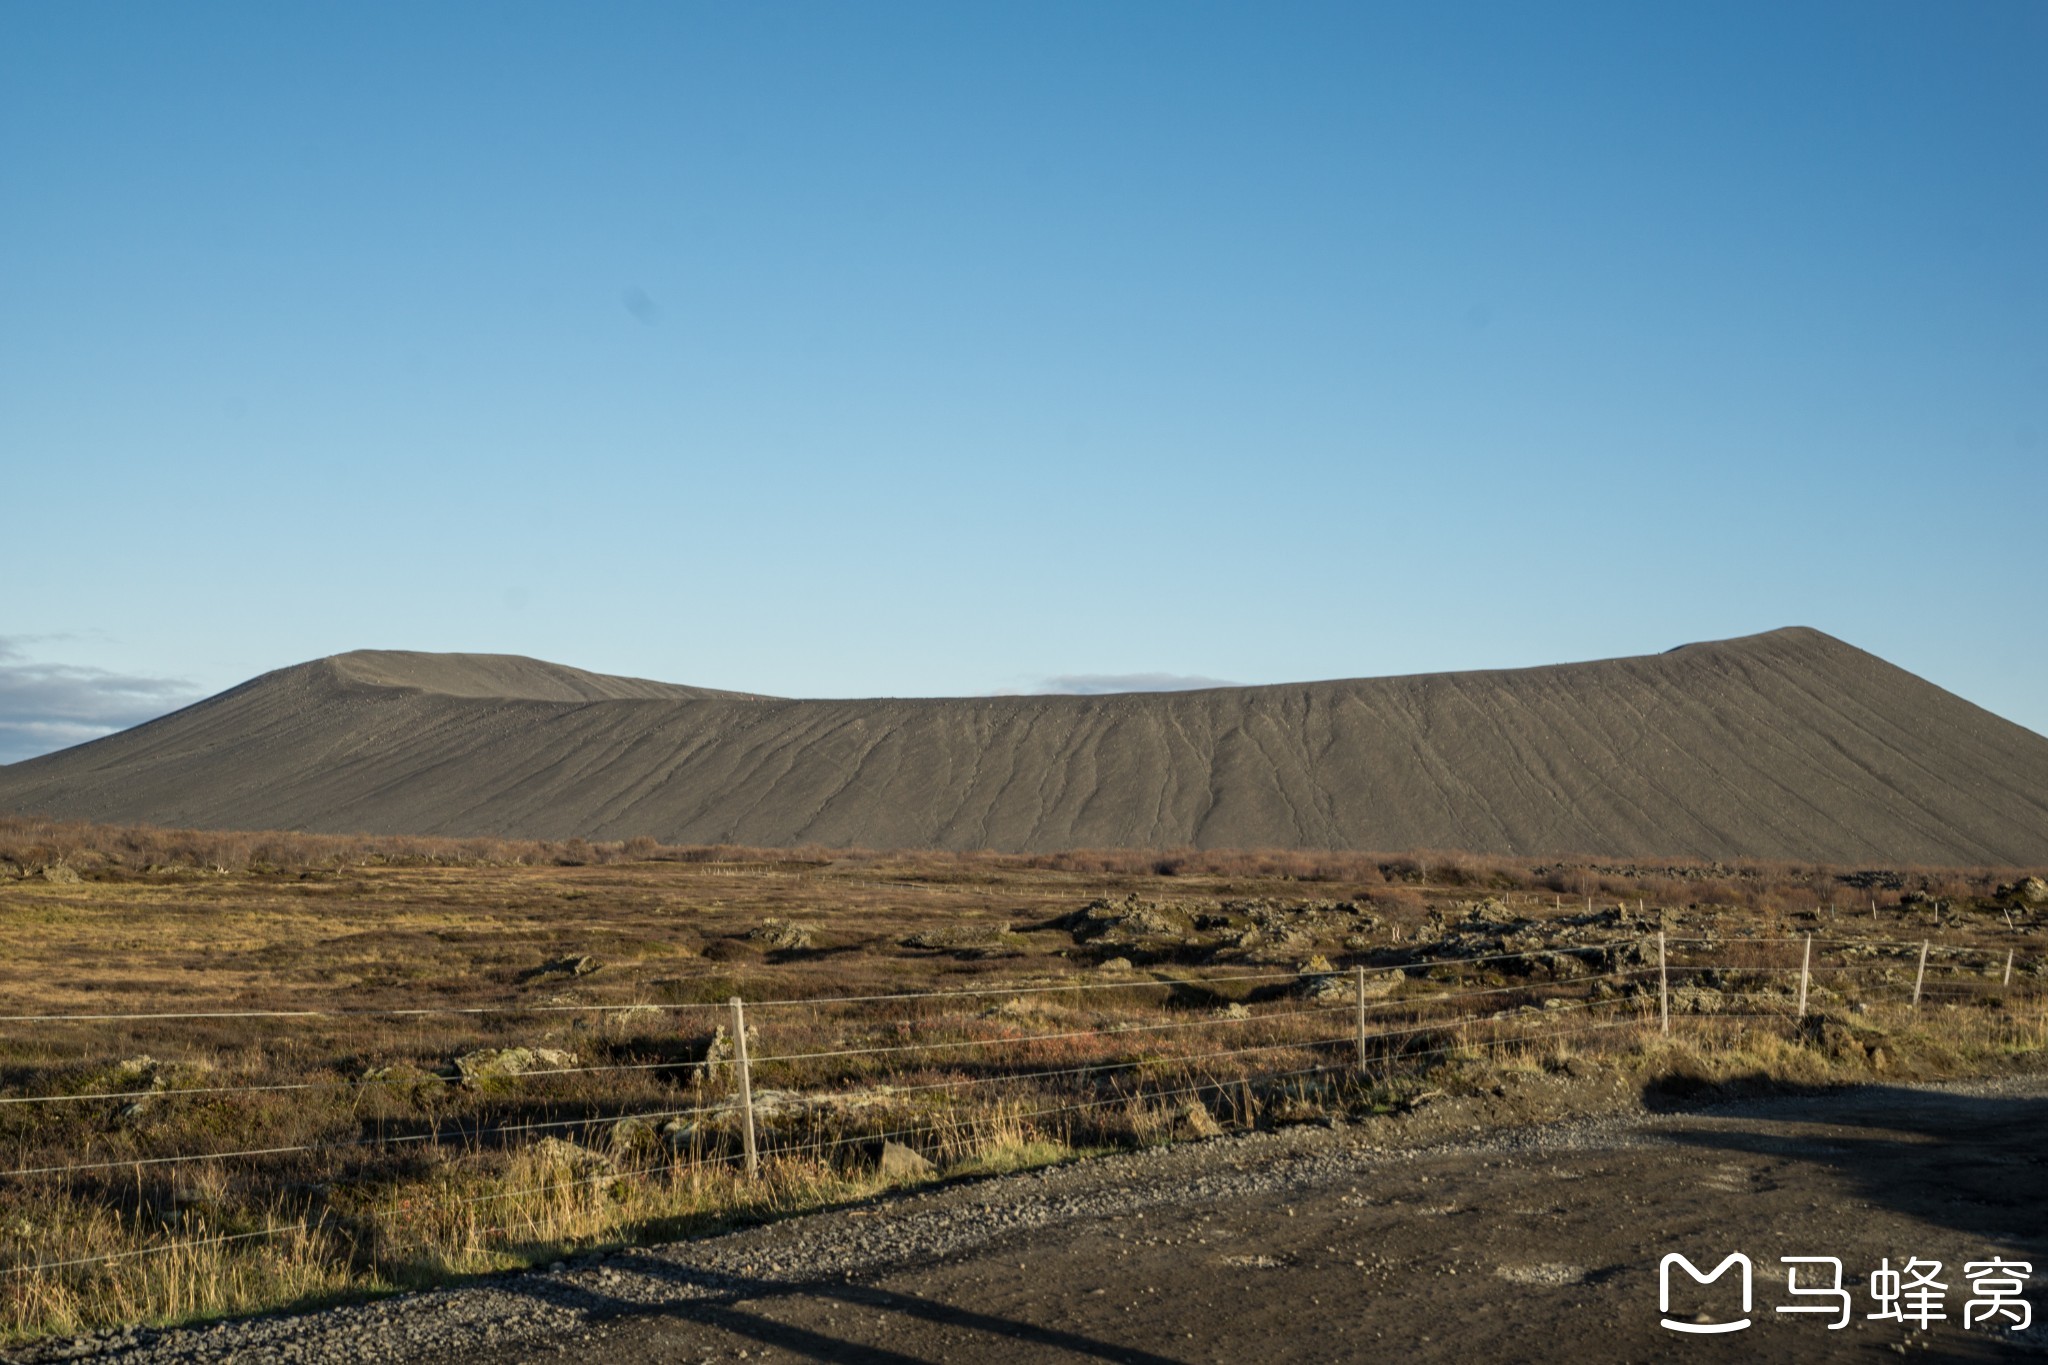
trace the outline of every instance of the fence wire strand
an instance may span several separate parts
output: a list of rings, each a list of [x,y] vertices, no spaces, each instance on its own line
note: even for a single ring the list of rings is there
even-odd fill
[[[1657,987],[1578,1000],[1545,993],[1653,974],[1783,977],[1797,972],[1806,981],[1882,972],[1870,990],[1905,996],[1900,970],[1923,958],[1912,989],[1916,1004],[1978,998],[2013,961],[2007,950],[1911,940],[1874,940],[1787,935],[1736,939],[1665,937],[1665,959],[1651,962],[1647,936],[1554,948],[1418,959],[1363,969],[1367,975],[1397,974],[1416,982],[1437,967],[1462,970],[1502,961],[1626,954],[1638,964],[1593,975],[1345,1002],[1364,1012],[1409,1011],[1417,1018],[1406,1026],[1273,1041],[1200,1052],[1126,1056],[1068,1066],[875,1087],[880,1098],[1091,1078],[1099,1082],[1141,1067],[1180,1068],[1260,1054],[1345,1047],[1393,1044],[1379,1064],[1402,1067],[1425,1057],[1550,1042],[1577,1034],[1656,1024]],[[60,1176],[211,1162],[449,1143],[475,1148],[525,1133],[613,1127],[626,1122],[736,1115],[735,1101],[508,1124],[366,1138],[0,1170],[0,1178]],[[1144,1088],[1030,1109],[956,1113],[919,1125],[811,1141],[771,1156],[815,1158],[851,1146],[964,1130],[981,1121],[1017,1122],[1301,1077],[1358,1065],[1330,1059],[1307,1067],[1211,1079],[1173,1089]],[[1254,1028],[1335,1015],[1332,1009],[1313,1007],[1021,1035],[831,1049],[753,1057],[752,1067],[832,1060],[1154,1035],[1205,1026]],[[1093,991],[1223,987],[1325,978],[1348,984],[1358,968],[1037,984],[747,1001],[749,1009],[793,1009]],[[637,1013],[725,1009],[725,1004],[520,1005],[353,1010],[185,1011],[0,1016],[0,1023],[110,1022]],[[313,1220],[6,1268],[9,1276],[37,1274],[323,1230],[325,1221]],[[0,1106],[370,1087],[388,1082],[367,1077],[0,1098]],[[459,1200],[450,1209],[738,1160],[737,1152],[712,1155],[667,1142],[668,1156],[657,1165]],[[1699,1022],[1794,1021],[1800,1017],[1789,986],[1763,990],[1717,989],[1723,1007],[1686,1016]],[[1577,1027],[1402,1050],[1395,1041],[1449,1030],[1539,1024],[1573,1012],[1601,1010],[1627,1015]],[[1673,962],[1669,949],[1705,945],[1722,955],[1753,949],[1806,953],[1809,945],[1851,960],[1790,963]],[[519,1078],[687,1070],[701,1062],[664,1061],[535,1069]],[[1539,997],[1545,1002],[1489,1015],[1462,1013],[1426,1020],[1424,1012],[1511,993]],[[816,1109],[846,1095],[822,1092],[802,1097]],[[1671,993],[1694,983],[1672,981]]]
[[[1259,1073],[1253,1076],[1217,1078],[1164,1090],[1141,1091],[1000,1114],[1004,1122],[1081,1112],[1137,1102],[1146,1103],[1331,1071],[1345,1064],[1324,1062],[1305,1067]],[[200,1239],[187,1239],[100,1255],[6,1267],[3,1274],[20,1276],[199,1249],[211,1246],[321,1230],[324,1225],[316,1219]],[[581,1187],[614,1184],[620,1181],[665,1173],[681,1165],[735,1165],[743,1158],[736,1152],[692,1157],[686,1163],[676,1159],[643,1167],[435,1203],[436,1209],[449,1210]],[[1568,1030],[1549,1030],[1536,1035],[1464,1042],[1404,1053],[1394,1060],[1408,1061],[1419,1057],[1532,1044],[1631,1025],[1635,1020],[1615,1020]],[[958,1129],[958,1119],[838,1138],[824,1143],[808,1143],[793,1155],[814,1160],[819,1152]],[[1262,1051],[1352,1044],[1358,1035],[1346,1034],[1331,1038],[1294,1041],[1175,1059],[1190,1061]],[[400,1246],[417,1250],[430,1244],[417,1240]],[[1464,1020],[1455,1022],[1499,1022],[1494,1020]]]

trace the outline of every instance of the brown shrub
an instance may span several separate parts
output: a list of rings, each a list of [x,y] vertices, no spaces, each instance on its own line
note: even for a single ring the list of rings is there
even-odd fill
[[[1627,860],[1575,854],[1543,862],[1450,849],[1400,853],[1303,849],[1074,849],[1032,854],[831,848],[768,849],[738,845],[670,845],[646,833],[615,841],[314,834],[285,831],[219,831],[107,825],[0,814],[0,861],[28,870],[61,862],[88,874],[184,868],[220,872],[380,866],[580,866],[654,860],[685,863],[837,864],[885,862],[931,875],[1035,869],[1103,878],[1164,876],[1535,891],[1676,905],[1715,904],[1794,911],[1834,904],[1846,909],[1895,908],[1906,890],[1946,900],[1990,897],[1997,886],[2045,871],[2041,868],[1900,866],[1882,872],[1785,861]]]

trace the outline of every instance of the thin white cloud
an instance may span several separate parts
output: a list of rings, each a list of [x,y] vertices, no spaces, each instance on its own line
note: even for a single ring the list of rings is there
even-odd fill
[[[1045,678],[1035,692],[1043,694],[1078,695],[1099,695],[1141,692],[1168,692],[1239,686],[1231,681],[1202,676],[1161,673],[1133,673],[1129,674],[1087,674],[1061,675]]]
[[[0,763],[14,762],[109,734],[174,710],[197,698],[193,687],[184,680],[127,675],[91,667],[27,660],[21,645],[36,637],[0,637]]]

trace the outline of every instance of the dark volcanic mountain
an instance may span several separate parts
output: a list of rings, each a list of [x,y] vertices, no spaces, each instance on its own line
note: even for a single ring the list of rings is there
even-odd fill
[[[1798,858],[1839,861],[2048,863],[2048,740],[1812,629],[1790,629],[1643,657],[1536,668],[1156,694],[933,699],[781,700],[600,675],[516,657],[360,651],[286,668],[133,730],[0,769],[0,810],[118,822],[348,832],[618,838],[647,833],[666,841],[1044,850],[1065,847],[1278,846]]]

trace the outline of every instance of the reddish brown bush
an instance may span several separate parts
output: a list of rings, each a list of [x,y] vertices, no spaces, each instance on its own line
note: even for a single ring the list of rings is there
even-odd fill
[[[735,845],[672,846],[644,833],[619,841],[332,835],[282,831],[216,831],[104,825],[0,814],[0,863],[26,870],[61,862],[88,873],[97,870],[137,873],[176,867],[226,872],[328,868],[356,865],[485,866],[595,865],[652,860],[692,863],[815,864],[885,861],[933,876],[1033,869],[1095,877],[1171,876],[1296,881],[1368,888],[1399,886],[1550,892],[1556,895],[1675,905],[1726,905],[1782,911],[1897,909],[1906,893],[1953,901],[1990,898],[1996,887],[2044,870],[1994,867],[1858,869],[1779,861],[1621,860],[1580,855],[1538,860],[1439,849],[1405,853],[1287,849],[1080,849],[1034,854],[833,848],[766,849]]]

